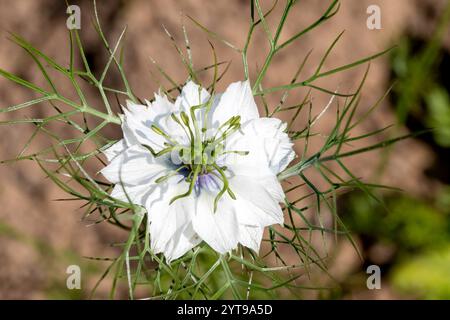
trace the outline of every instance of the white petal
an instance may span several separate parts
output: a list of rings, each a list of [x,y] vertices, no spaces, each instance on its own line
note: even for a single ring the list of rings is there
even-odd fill
[[[168,183],[162,184],[160,188],[148,199],[145,205],[147,210],[150,224],[151,248],[156,253],[163,252],[166,250],[168,243],[183,232],[191,221],[194,213],[194,202],[192,198],[187,197],[179,199],[170,204],[170,202],[174,197],[187,191],[188,185],[183,181],[178,184]]]
[[[259,252],[260,245],[262,240],[264,229],[265,228],[253,226],[240,225],[239,228],[239,242],[243,245],[253,250],[257,253]]]
[[[139,185],[131,185],[119,184],[115,185],[111,193],[111,197],[125,202],[144,206],[148,198],[152,196],[152,193],[157,189],[157,185],[149,183],[143,183]]]
[[[187,139],[186,135],[181,126],[174,121],[170,115],[179,112],[174,104],[169,101],[166,96],[161,96],[156,94],[154,103],[147,102],[151,106],[139,105],[127,100],[127,108],[124,108],[124,114],[122,117],[122,128],[124,133],[124,137],[128,145],[141,144],[151,146],[155,151],[159,151],[165,147],[164,144],[168,140],[153,130],[151,126],[156,126],[170,136],[181,143],[185,143]]]
[[[216,251],[222,254],[229,252],[237,247],[239,234],[238,223],[234,209],[230,202],[233,201],[226,196],[222,197],[218,204],[216,213],[213,210],[213,206],[215,195],[202,191],[197,200],[197,204],[195,216],[193,218],[193,227],[196,233],[212,248]]]
[[[278,213],[273,213],[257,206],[251,201],[242,198],[242,196],[235,193],[236,199],[231,202],[235,207],[236,212],[236,216],[239,224],[250,226],[256,226],[263,227],[281,223],[280,222],[280,218]]]
[[[279,224],[283,224],[283,213],[279,204],[280,190],[279,182],[274,179],[265,178],[258,181],[248,177],[242,176],[236,176],[229,180],[231,190],[232,190],[236,197],[246,201],[241,203],[241,208],[235,213],[240,224],[259,226],[265,226],[278,223]]]
[[[276,174],[285,169],[295,156],[293,149],[293,145],[290,141],[288,135],[284,132],[285,126],[279,119],[271,118],[259,118],[248,122],[242,126],[241,130],[232,135],[226,142],[225,147],[226,151],[245,151],[249,152],[246,156],[230,153],[222,160],[227,166],[234,169],[236,174],[254,175],[258,176],[263,175],[267,175],[269,170],[272,174]]]
[[[108,165],[100,171],[111,183],[118,184],[125,184],[136,185],[144,182],[148,183],[152,180],[167,174],[172,168],[170,167],[168,162],[165,162],[163,157],[154,158],[148,150],[139,145],[134,145],[115,157]]]
[[[208,100],[210,96],[208,92],[203,88],[196,84],[192,81],[188,81],[185,85],[182,90],[181,94],[177,98],[175,104],[176,108],[184,111],[189,114],[190,107],[200,105],[204,103]]]
[[[132,112],[124,108],[124,114],[122,128],[124,133],[124,137],[128,145],[138,144],[150,146],[152,148],[157,151],[161,150],[164,146],[165,138],[155,132],[151,128],[152,124],[158,125],[149,117],[150,112]],[[143,109],[148,107],[142,106]]]
[[[290,140],[288,135],[284,132],[286,128],[286,123],[282,123],[281,120],[273,118],[262,118],[261,121],[265,127],[261,127],[258,129],[264,133],[265,145],[265,150],[269,161],[269,165],[272,171],[277,174],[286,168],[295,157],[295,153],[293,149],[293,144]]]
[[[165,248],[163,252],[168,262],[177,259],[196,246],[202,241],[198,236],[193,229],[191,222],[183,231],[176,234],[170,239]]]
[[[130,100],[126,100],[126,108],[131,114],[137,118],[139,118],[144,122],[153,118],[152,113],[149,108],[148,105],[143,105],[135,103]]]
[[[108,161],[112,161],[115,157],[124,151],[128,147],[124,139],[122,139],[112,145],[110,147],[103,151],[103,153],[106,157]]]
[[[169,115],[169,114],[174,112],[178,112],[178,111],[173,103],[169,101],[166,95],[163,95],[155,94],[155,99],[151,105],[150,110],[152,111],[153,115],[152,120],[155,121],[155,118],[160,117],[164,115]]]
[[[133,132],[126,121],[125,120],[125,115],[123,114],[119,114],[119,118],[121,119],[121,126],[123,134],[123,139],[126,145],[130,147],[137,144],[140,144],[136,137],[134,136]]]
[[[253,119],[259,118],[258,110],[252,92],[249,81],[245,81],[243,82],[236,82],[229,85],[225,92],[221,95],[217,105],[213,107],[212,116],[212,123],[215,125],[220,124],[225,122],[233,116],[239,115],[241,118],[241,124]]]

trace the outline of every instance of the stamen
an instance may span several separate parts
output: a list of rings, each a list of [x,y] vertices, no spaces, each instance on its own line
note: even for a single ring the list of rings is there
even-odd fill
[[[150,152],[154,157],[158,157],[170,152],[174,149],[175,146],[170,146],[166,148],[159,151],[160,152],[155,152],[153,148],[148,145],[142,144],[142,146],[146,148],[146,149],[150,151]]]
[[[223,124],[219,127],[213,139],[215,141],[220,142],[224,140],[231,134],[240,129],[240,116],[234,116],[229,119]],[[227,128],[217,140],[217,135],[221,130],[224,126],[228,126]]]
[[[153,124],[152,123],[151,128],[152,130],[159,135],[163,136],[166,139],[170,142],[176,145],[178,142],[172,138],[160,128],[157,126]]]
[[[155,180],[156,183],[161,183],[178,174],[180,170],[181,170],[188,167],[186,165],[182,165],[184,166],[181,166],[175,170],[171,171],[169,174],[162,176]]]
[[[229,154],[231,153],[240,155],[245,156],[249,154],[249,151],[236,151],[232,150],[234,151],[227,151],[220,153],[220,155]]]

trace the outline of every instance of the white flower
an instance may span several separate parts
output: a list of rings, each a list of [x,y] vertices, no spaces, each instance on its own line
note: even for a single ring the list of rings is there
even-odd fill
[[[146,207],[151,239],[151,247],[154,253],[163,253],[168,261],[178,258],[203,241],[222,255],[236,248],[239,243],[258,252],[265,226],[283,223],[283,214],[279,203],[284,200],[284,193],[276,176],[296,157],[291,143],[285,131],[287,125],[275,118],[260,118],[248,81],[232,83],[223,94],[210,95],[206,90],[190,81],[185,85],[180,96],[172,104],[165,96],[157,95],[152,103],[146,101],[147,106],[128,102],[121,119],[124,138],[106,150],[105,154],[110,162],[101,172],[114,186],[111,197]]]

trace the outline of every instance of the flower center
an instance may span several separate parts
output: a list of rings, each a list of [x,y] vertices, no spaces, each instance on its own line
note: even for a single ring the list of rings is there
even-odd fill
[[[234,153],[240,155],[245,155],[249,153],[245,151],[225,151],[225,142],[228,137],[240,129],[240,116],[233,116],[214,130],[213,134],[207,129],[208,119],[208,114],[210,110],[213,99],[212,97],[204,104],[193,106],[190,109],[189,116],[183,111],[177,115],[173,113],[169,117],[182,128],[189,142],[189,145],[182,145],[178,141],[156,125],[152,125],[151,128],[157,134],[165,138],[164,148],[156,153],[150,146],[144,145],[156,158],[166,154],[170,154],[172,163],[175,167],[170,173],[156,179],[156,183],[160,183],[175,175],[182,175],[189,186],[188,190],[184,193],[176,196],[170,200],[170,204],[179,199],[189,196],[194,189],[198,192],[205,188],[209,190],[217,190],[217,195],[214,200],[214,211],[216,211],[218,200],[227,193],[233,200],[236,197],[230,189],[226,172],[227,168],[218,164],[216,160],[228,153]],[[203,118],[198,121],[197,116]],[[202,128],[198,127],[202,124]]]

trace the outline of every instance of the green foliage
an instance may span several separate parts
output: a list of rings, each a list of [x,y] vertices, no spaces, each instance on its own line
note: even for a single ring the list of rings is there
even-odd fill
[[[411,295],[418,298],[433,299],[450,299],[450,278],[449,274],[450,268],[450,245],[447,245],[435,250],[428,251],[416,257],[411,258],[405,261],[394,268],[391,277],[394,287],[401,292]]]
[[[418,200],[407,198],[399,198],[388,202],[388,208],[389,212],[383,222],[385,229],[385,237],[388,237],[406,249],[416,249],[437,246],[448,240],[450,235],[447,232],[447,217],[432,207]]]
[[[441,145],[443,147],[450,148],[450,96],[448,92],[444,89],[442,87],[436,86],[430,93],[426,95],[425,100],[427,108],[427,116],[425,120],[426,124],[430,127],[435,129],[433,132],[434,138],[437,144]]]
[[[392,64],[392,68],[397,79],[397,84],[394,89],[397,99],[395,108],[400,121],[404,122],[409,115],[411,115],[423,121],[423,125],[433,129],[433,133],[436,143],[444,147],[450,147],[450,97],[448,92],[438,81],[436,75],[440,72],[438,66],[441,55],[441,47],[436,44],[428,44],[428,47],[432,45],[431,49],[433,54],[429,57],[426,51],[421,53],[415,54],[412,50],[412,44],[410,38],[403,38],[393,55]]]
[[[450,186],[446,185],[448,186],[444,186],[438,195],[436,202],[437,207],[443,212],[449,216],[450,216]]]
[[[349,229],[356,233],[370,236],[374,239],[395,244],[401,250],[407,251],[423,249],[441,245],[450,239],[450,233],[448,233],[449,217],[431,206],[422,201],[404,196],[393,196],[385,198],[382,205],[373,201],[369,203],[360,195],[352,195],[347,203],[348,208],[344,219]]]
[[[393,267],[387,269],[388,275],[391,284],[396,291],[410,297],[432,299],[450,299],[450,293],[449,271],[450,267],[450,219],[448,205],[450,199],[448,190],[444,190],[436,200],[436,205],[432,206],[425,201],[400,194],[393,194],[385,197],[382,205],[373,201],[369,203],[359,194],[353,194],[345,200],[346,210],[344,221],[350,230],[369,239],[374,243],[380,242],[394,247],[397,254],[388,262]]]
[[[438,67],[442,54],[442,40],[448,28],[450,21],[450,3],[448,3],[440,18],[440,20],[430,41],[422,48],[417,52],[413,52],[413,44],[409,38],[405,37],[401,40],[397,49],[393,51],[392,58],[392,68],[396,78],[398,79],[397,85],[394,87],[394,91],[397,96],[396,107],[397,116],[400,122],[405,122],[410,113],[420,115],[420,102],[428,95],[430,91],[436,89],[436,76],[439,72]]]

